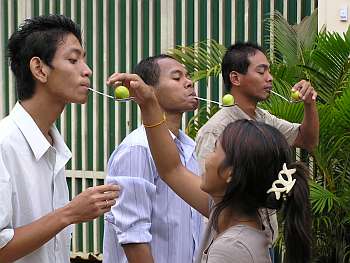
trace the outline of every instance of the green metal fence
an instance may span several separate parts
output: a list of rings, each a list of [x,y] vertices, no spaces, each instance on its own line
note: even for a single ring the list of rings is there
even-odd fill
[[[145,0],[1,0],[0,9],[0,46],[1,50],[0,63],[0,119],[8,114],[16,100],[13,75],[9,71],[6,55],[6,47],[9,36],[25,18],[45,14],[56,13],[65,14],[81,25],[87,56],[87,62],[93,71],[92,86],[102,92],[110,92],[105,83],[107,76],[116,71],[131,71],[138,61],[145,57],[161,53],[177,45],[188,45],[205,39],[212,38],[227,46],[238,40],[256,42],[268,48],[266,40],[270,37],[266,29],[264,19],[270,16],[270,12],[277,9],[292,23],[298,23],[305,16],[310,14],[317,5],[317,0]],[[117,104],[103,97],[91,93],[87,105],[68,104],[57,124],[73,154],[72,158],[67,167],[67,179],[72,197],[87,187],[103,183],[108,157],[118,143],[131,131],[141,124],[139,111],[135,103]],[[99,219],[89,223],[80,224],[75,227],[72,244],[72,255],[92,253],[96,255],[102,253],[103,220]],[[218,100],[222,95],[222,81],[218,78],[213,78],[207,83],[202,81],[197,84],[200,96]],[[182,122],[184,126],[193,113],[188,113]]]

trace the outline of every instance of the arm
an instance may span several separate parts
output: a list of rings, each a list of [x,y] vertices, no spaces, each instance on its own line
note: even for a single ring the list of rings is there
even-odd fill
[[[147,136],[152,155],[160,177],[185,201],[205,216],[209,216],[209,200],[208,195],[200,189],[201,178],[193,174],[182,165],[176,146],[170,135],[165,123],[163,123],[153,128],[146,128]],[[147,85],[136,74],[118,73],[114,73],[109,79],[107,83],[112,84],[118,82],[122,82],[127,85],[130,89],[141,109],[143,121],[146,124],[152,124],[159,123],[163,118],[163,113],[159,105],[152,88]]]
[[[299,90],[300,94],[300,98],[304,101],[304,117],[301,125],[299,131],[298,135],[293,145],[293,146],[302,148],[312,152],[318,144],[319,138],[319,121],[317,109],[316,104],[316,100],[317,94],[309,82],[302,80],[292,88],[296,90]]]
[[[118,203],[112,207],[112,211],[106,215],[106,219],[111,225],[107,224],[106,226],[115,232],[119,243],[122,247],[129,262],[148,262],[153,263],[153,257],[149,243],[152,239],[152,235],[150,231],[152,220],[153,200],[155,200],[156,192],[156,185],[154,184],[155,170],[148,147],[139,145],[131,145],[121,144],[118,148],[112,155],[109,161],[108,168],[108,174],[106,178],[106,183],[116,184],[120,184],[123,190]],[[114,242],[107,235],[104,242],[113,242],[113,244],[105,243],[107,249],[112,246],[111,250],[113,253]]]
[[[0,249],[0,262],[11,262],[21,258],[39,248],[67,226],[74,223],[78,223],[91,220],[110,210],[110,206],[115,203],[115,198],[117,197],[116,186],[109,186],[100,186],[86,190],[75,198],[68,204],[66,206],[56,210],[29,224],[21,227],[15,228],[13,236],[7,244]],[[107,208],[105,200],[109,200],[109,205]],[[1,226],[0,234],[6,227]],[[10,218],[10,216],[4,215],[0,215],[5,217]],[[12,196],[8,196],[9,201]]]
[[[137,263],[141,262],[148,263],[154,263],[151,251],[151,249],[148,243],[141,243],[139,244],[127,244],[123,245],[123,248],[129,263]]]

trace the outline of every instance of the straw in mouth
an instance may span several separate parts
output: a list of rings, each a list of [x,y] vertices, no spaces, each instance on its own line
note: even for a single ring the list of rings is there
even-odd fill
[[[118,99],[113,96],[103,93],[91,88],[87,88],[90,90],[98,94],[109,98],[114,100],[115,101],[120,102],[124,102],[129,101],[135,99],[135,97],[130,97],[123,99]]]
[[[283,96],[278,93],[273,91],[274,90],[270,90],[271,93],[278,96],[279,97],[286,101],[290,103],[297,103],[303,101],[301,100],[291,100]]]

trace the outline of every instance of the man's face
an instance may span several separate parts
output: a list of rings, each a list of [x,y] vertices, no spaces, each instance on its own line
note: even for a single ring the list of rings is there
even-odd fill
[[[60,102],[64,104],[71,103],[84,103],[87,101],[88,93],[88,88],[90,85],[89,77],[91,76],[92,72],[85,61],[85,52],[78,40],[73,34],[67,34],[58,46],[52,62],[51,61],[52,68],[49,68],[49,72],[47,84],[47,92]]]
[[[160,68],[160,74],[158,83],[155,90],[158,101],[165,111],[170,112],[176,112],[181,113],[195,110],[198,106],[198,101],[195,97],[196,93],[194,89],[192,81],[190,80],[184,67],[180,63],[173,59],[169,58],[164,58],[157,61]]]
[[[272,86],[272,81],[273,79],[269,71],[269,64],[267,59],[265,55],[261,51],[257,51],[254,55],[249,57],[250,64],[248,70],[246,74],[238,74],[240,82],[240,85],[238,86],[239,92],[247,97],[251,98],[256,101],[261,101],[265,100],[269,97]]]

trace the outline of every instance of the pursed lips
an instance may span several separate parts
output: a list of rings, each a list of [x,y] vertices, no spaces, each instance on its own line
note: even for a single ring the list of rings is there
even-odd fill
[[[87,90],[90,86],[90,83],[88,82],[84,83],[81,83],[81,86],[83,86],[87,88]]]
[[[264,90],[268,92],[270,92],[272,90],[272,86],[267,86],[263,88],[265,89]]]

